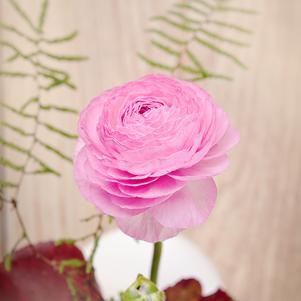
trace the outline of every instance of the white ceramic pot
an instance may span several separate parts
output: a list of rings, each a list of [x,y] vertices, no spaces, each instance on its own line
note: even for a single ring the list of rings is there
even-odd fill
[[[102,293],[105,299],[115,296],[118,296],[119,292],[123,291],[135,280],[138,273],[149,276],[150,265],[151,261],[153,248],[152,244],[140,241],[138,242],[122,233],[119,229],[104,234],[100,241],[99,247],[96,252],[94,265],[96,270],[96,278],[101,288]],[[194,278],[200,281],[202,284],[204,295],[211,294],[223,285],[218,273],[210,261],[199,249],[196,245],[181,235],[164,242],[158,281],[158,287],[163,289],[174,284],[178,281],[185,278]],[[87,257],[92,247],[92,242],[85,246],[83,251]]]

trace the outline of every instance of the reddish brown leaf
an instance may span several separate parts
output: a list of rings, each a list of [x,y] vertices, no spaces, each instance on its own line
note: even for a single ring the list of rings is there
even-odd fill
[[[166,299],[166,301],[196,301],[200,300],[201,292],[202,294],[202,289],[200,284],[197,280],[193,279],[184,279],[177,283],[175,286],[167,288],[165,291]]]
[[[205,301],[235,301],[232,298],[223,291],[220,288],[217,292],[212,295],[205,297],[204,297],[200,300]]]
[[[193,279],[184,279],[177,283],[175,286],[167,288],[165,291],[166,297],[166,301],[235,301],[223,291],[219,289],[216,293],[206,297],[202,296],[202,291],[201,284],[197,280]]]
[[[0,291],[1,301],[69,301],[77,300],[78,301],[84,301],[88,300],[95,301],[99,301],[103,300],[99,292],[93,273],[87,274],[84,265],[78,264],[85,260],[80,250],[76,246],[65,244],[55,246],[53,242],[39,244],[35,246],[36,253],[33,252],[31,248],[26,247],[14,253],[12,260],[12,268],[10,272],[6,271],[2,262],[0,265]],[[62,262],[66,264],[61,274],[59,270],[59,267]]]

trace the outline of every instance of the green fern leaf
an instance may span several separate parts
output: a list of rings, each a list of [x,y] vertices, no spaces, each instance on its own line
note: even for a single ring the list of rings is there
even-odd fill
[[[78,135],[70,133],[67,132],[58,128],[57,127],[50,124],[46,122],[39,122],[39,124],[43,126],[49,130],[64,137],[71,139],[77,139],[78,137]]]
[[[226,51],[211,43],[210,42],[198,37],[195,37],[195,41],[196,41],[202,45],[213,51],[226,57],[231,60],[235,63],[242,68],[246,69],[246,67],[244,63],[243,63],[237,58],[232,54]]]
[[[61,151],[54,147],[44,142],[37,138],[36,140],[38,144],[39,144],[49,151],[53,153],[63,159],[67,161],[72,163],[72,159],[68,156],[62,153]]]
[[[170,42],[171,42],[178,45],[185,45],[187,42],[184,40],[179,39],[174,37],[170,35],[169,34],[157,29],[150,29],[147,31],[155,34],[156,34],[161,37],[169,41]]]
[[[59,106],[55,105],[40,105],[40,107],[41,109],[46,111],[53,110],[61,112],[71,113],[74,114],[78,114],[78,111],[77,110],[72,108]]]
[[[48,6],[48,0],[43,0],[42,4],[41,5],[41,9],[38,22],[38,29],[41,33],[43,30],[43,28],[45,23],[46,17]]]
[[[213,24],[217,26],[226,28],[230,29],[246,34],[252,34],[253,32],[249,29],[248,29],[236,24],[224,22],[222,21],[212,19],[208,21],[208,23]]]
[[[71,33],[61,37],[51,39],[47,39],[47,38],[42,39],[43,42],[50,44],[57,44],[70,41],[74,39],[78,36],[78,32],[76,31],[75,31],[71,32]]]
[[[156,62],[156,61],[149,58],[142,54],[138,53],[138,56],[144,61],[151,66],[156,68],[171,72],[174,68],[170,66],[166,65],[162,63]]]
[[[209,31],[205,29],[199,28],[198,31],[206,35],[207,36],[220,41],[225,42],[238,46],[245,47],[249,47],[249,44],[247,44],[243,42],[238,41],[233,39],[227,38],[216,33]]]
[[[35,26],[27,14],[24,10],[18,3],[16,0],[9,0],[10,4],[14,7],[15,10],[20,16],[35,32],[39,32],[39,31]]]
[[[180,52],[172,49],[166,45],[163,44],[155,40],[151,40],[151,43],[158,48],[163,51],[174,56],[178,57],[180,56]]]
[[[206,17],[207,16],[207,12],[204,11],[188,3],[179,3],[175,4],[175,7],[177,7],[181,9],[185,9],[191,11],[204,17],[204,16]]]
[[[4,167],[7,167],[16,171],[23,171],[24,167],[25,166],[19,165],[18,165],[15,163],[1,156],[0,159],[0,165]]]
[[[21,37],[30,42],[35,44],[38,43],[38,40],[34,38],[33,38],[19,30],[13,26],[11,25],[6,24],[2,22],[0,22],[0,28],[4,29],[5,30],[13,33]]]
[[[16,71],[2,71],[4,70],[0,71],[0,78],[1,76],[4,77],[15,77],[24,78],[26,77],[35,78],[35,75],[33,74],[28,73],[24,72]]]
[[[16,188],[17,186],[17,184],[13,183],[8,181],[0,180],[0,189],[7,188]]]
[[[28,133],[21,128],[11,124],[5,121],[0,121],[0,126],[2,126],[8,128],[22,136],[26,137],[33,136],[33,134],[32,133]]]
[[[193,32],[197,29],[195,29],[183,23],[179,23],[167,17],[163,16],[155,16],[157,17],[153,17],[152,20],[157,21],[159,21],[167,24],[183,31],[188,32]]]
[[[25,113],[20,110],[17,109],[5,103],[1,102],[0,103],[0,107],[1,105],[4,109],[5,108],[10,111],[22,117],[33,119],[36,119],[36,115],[32,114]]]
[[[85,56],[73,55],[60,55],[54,54],[44,50],[42,50],[41,53],[42,54],[52,59],[60,61],[81,61],[89,59]]]

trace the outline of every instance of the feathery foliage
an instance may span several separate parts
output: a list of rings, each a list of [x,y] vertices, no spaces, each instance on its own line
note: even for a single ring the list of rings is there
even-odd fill
[[[26,100],[18,107],[13,104],[13,101],[0,101],[0,106],[23,119],[29,119],[32,123],[29,130],[21,128],[13,123],[15,121],[0,121],[0,127],[5,128],[30,141],[27,148],[17,140],[13,142],[0,137],[0,145],[8,150],[22,154],[24,157],[24,164],[17,164],[9,159],[2,156],[0,158],[0,167],[4,168],[8,168],[16,172],[20,173],[20,179],[17,183],[13,183],[7,180],[1,181],[0,188],[18,188],[21,184],[24,174],[52,174],[60,177],[60,172],[48,164],[44,158],[40,158],[35,154],[37,146],[65,161],[72,162],[71,158],[60,150],[38,136],[38,129],[43,128],[56,135],[59,135],[67,139],[74,139],[77,137],[75,133],[70,133],[60,128],[56,125],[51,124],[42,120],[41,113],[45,112],[50,115],[54,112],[62,113],[77,114],[75,109],[50,103],[45,103],[43,99],[45,94],[59,87],[64,87],[70,89],[75,89],[76,87],[67,71],[51,67],[51,62],[74,62],[78,62],[86,59],[85,56],[56,53],[47,49],[49,45],[54,45],[68,42],[74,40],[78,35],[77,30],[59,37],[48,37],[45,33],[45,24],[47,19],[49,4],[49,0],[41,0],[40,9],[37,20],[31,17],[20,4],[23,2],[16,0],[7,0],[24,23],[23,28],[18,28],[13,24],[7,24],[4,22],[0,22],[0,29],[9,33],[8,36],[14,36],[26,42],[26,49],[31,49],[31,51],[20,49],[19,44],[6,39],[0,39],[0,47],[7,48],[11,54],[5,61],[0,71],[0,77],[8,77],[12,79],[24,79],[33,81],[36,88],[33,96]],[[19,70],[12,70],[12,62],[16,66],[18,60],[27,63],[27,71]],[[34,170],[28,170],[29,165],[32,161],[36,167]]]
[[[245,64],[237,57],[234,51],[227,50],[227,46],[237,47],[249,47],[246,42],[232,38],[229,35],[234,32],[242,37],[250,35],[252,32],[248,29],[241,26],[235,22],[221,21],[219,18],[229,12],[240,14],[255,14],[255,11],[245,9],[228,5],[229,0],[186,0],[175,3],[166,13],[166,14],[152,17],[150,27],[146,30],[151,36],[150,40],[151,46],[161,51],[167,57],[171,57],[172,63],[166,64],[162,59],[152,58],[142,53],[137,54],[145,63],[154,68],[159,69],[172,74],[176,74],[180,77],[190,81],[198,81],[211,78],[215,78],[231,80],[232,78],[226,74],[220,74],[210,70],[213,68],[205,66],[198,52],[203,48],[213,53],[224,57],[243,69],[246,68]],[[217,29],[222,29],[226,32],[225,36],[219,33]]]

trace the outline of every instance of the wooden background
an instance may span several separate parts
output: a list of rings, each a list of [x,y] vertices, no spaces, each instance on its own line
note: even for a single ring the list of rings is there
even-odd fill
[[[200,228],[186,232],[215,263],[228,289],[237,300],[252,301],[300,301],[301,275],[301,155],[301,61],[301,0],[246,0],[235,2],[258,10],[260,15],[242,22],[252,27],[255,33],[251,38],[253,46],[240,53],[250,68],[247,72],[234,68],[235,81],[231,83],[216,80],[203,83],[226,110],[241,133],[241,143],[231,155],[231,168],[218,178],[219,194],[217,206],[208,222]],[[64,33],[77,28],[81,33],[77,41],[58,47],[61,52],[73,52],[87,55],[91,59],[86,62],[67,65],[78,86],[77,92],[71,92],[61,89],[46,97],[50,100],[81,109],[87,101],[104,89],[135,78],[152,70],[136,58],[137,50],[150,51],[143,31],[150,16],[163,12],[174,0],[52,0],[46,28],[50,34]],[[79,219],[93,213],[93,208],[80,197],[73,181],[71,166],[51,155],[45,158],[63,172],[63,177],[59,179],[51,176],[26,178],[21,191],[21,211],[33,241],[83,234],[89,230],[90,225],[80,223]],[[17,104],[23,101],[32,88],[28,82],[1,79],[0,99]],[[1,252],[8,250],[17,238],[19,231],[11,210],[7,206],[1,217]],[[0,0],[0,18],[21,27],[25,24],[19,19],[5,0]],[[77,118],[56,113],[44,117],[68,130],[75,129]],[[47,140],[71,155],[74,144],[54,134],[47,134]],[[31,15],[37,14],[38,0],[20,1]],[[223,59],[216,57],[210,61],[218,71],[228,67]],[[1,118],[13,120],[23,126],[28,126],[2,109]],[[10,139],[21,139],[10,132],[1,129],[1,134]],[[12,151],[2,150],[8,156],[17,157]],[[6,38],[8,34],[1,30],[0,39]],[[5,176],[13,176],[9,171]]]

